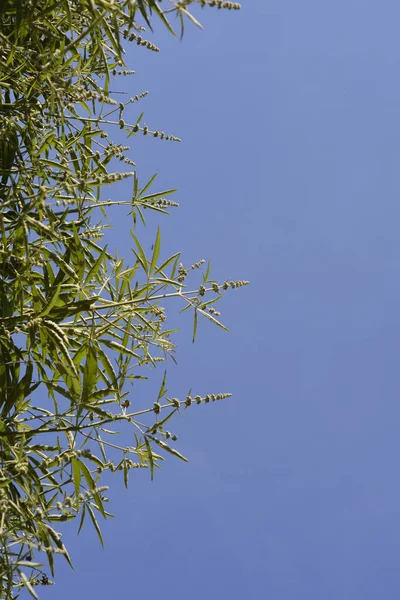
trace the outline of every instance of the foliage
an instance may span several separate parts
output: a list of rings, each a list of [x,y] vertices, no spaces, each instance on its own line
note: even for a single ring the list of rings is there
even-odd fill
[[[194,313],[193,341],[196,336],[198,316],[204,317],[223,328],[214,305],[226,289],[245,285],[245,281],[218,283],[210,279],[209,264],[199,284],[188,287],[187,280],[205,261],[184,269],[178,252],[165,260],[160,259],[161,236],[158,230],[151,255],[147,257],[135,231],[131,231],[136,262],[131,266],[109,253],[104,238],[104,221],[95,224],[93,219],[100,209],[104,218],[114,205],[127,205],[135,228],[144,222],[144,209],[165,213],[176,204],[170,198],[173,190],[153,191],[154,178],[141,186],[127,147],[112,142],[108,134],[113,127],[125,131],[127,137],[146,135],[175,143],[180,139],[142,125],[142,114],[130,120],[126,113],[132,114],[145,92],[125,102],[116,102],[109,88],[113,78],[134,73],[124,63],[124,43],[132,42],[157,52],[155,44],[142,36],[155,17],[174,34],[169,18],[176,14],[182,35],[186,18],[200,25],[188,9],[196,0],[183,0],[164,11],[156,0],[1,0],[0,11],[0,407],[0,598],[17,598],[23,585],[37,598],[36,586],[51,584],[41,557],[46,556],[52,578],[54,574],[54,553],[61,553],[70,561],[56,525],[80,516],[80,528],[88,516],[102,541],[97,518],[110,516],[106,509],[102,473],[122,471],[126,486],[131,469],[149,468],[152,476],[166,452],[186,460],[171,444],[177,440],[166,428],[168,420],[181,408],[226,398],[229,394],[188,397],[182,400],[167,397],[165,373],[157,400],[149,408],[131,400],[129,384],[144,378],[142,367],[155,366],[174,354],[173,330],[167,327],[164,303],[175,297]],[[132,195],[130,199],[104,200],[102,187],[125,178],[132,179]],[[118,428],[133,428],[135,444],[127,447],[111,441]],[[212,0],[198,0],[199,5],[237,10],[237,4]]]

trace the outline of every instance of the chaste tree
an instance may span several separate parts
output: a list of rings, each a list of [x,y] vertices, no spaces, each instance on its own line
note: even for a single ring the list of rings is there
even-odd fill
[[[153,19],[159,20],[172,34],[171,17],[175,16],[182,35],[187,19],[199,25],[191,10],[193,4],[237,11],[239,4],[220,0],[187,0],[167,2],[159,0],[0,0],[0,598],[15,599],[25,587],[36,599],[39,585],[53,584],[55,552],[71,561],[57,529],[60,523],[78,518],[80,528],[87,519],[92,522],[102,542],[98,519],[109,515],[105,505],[103,473],[121,471],[127,486],[130,470],[148,468],[152,475],[167,453],[186,460],[175,448],[176,437],[168,431],[167,421],[180,409],[229,397],[226,393],[180,398],[167,397],[165,377],[151,407],[137,404],[130,385],[146,366],[155,367],[175,354],[174,332],[168,325],[165,305],[174,300],[193,313],[195,339],[198,319],[204,317],[223,329],[214,306],[226,290],[246,285],[247,281],[213,281],[204,260],[185,268],[178,253],[160,260],[160,231],[148,256],[140,241],[145,209],[164,214],[176,204],[169,198],[173,190],[154,190],[154,178],[141,185],[127,146],[111,141],[114,129],[128,137],[147,135],[171,143],[181,141],[175,136],[147,128],[137,107],[144,93],[120,103],[113,96],[111,82],[119,76],[134,73],[124,61],[126,44],[133,43],[152,51],[159,51],[151,38]],[[109,252],[105,240],[105,219],[116,204],[125,206],[131,217],[135,260],[131,266]],[[132,181],[130,198],[105,199],[103,187],[127,178]],[[134,445],[124,445],[129,436],[111,434],[130,428]]]

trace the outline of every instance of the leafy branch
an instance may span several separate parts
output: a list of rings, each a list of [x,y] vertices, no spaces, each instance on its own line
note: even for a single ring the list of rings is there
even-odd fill
[[[165,428],[177,412],[196,404],[205,404],[226,398],[231,394],[188,395],[182,400],[167,397],[165,371],[157,399],[150,407],[137,398],[136,383],[148,377],[142,374],[175,356],[174,328],[169,323],[165,304],[173,298],[183,303],[182,311],[193,310],[193,342],[196,337],[199,316],[226,330],[214,306],[226,290],[246,286],[246,280],[218,282],[211,279],[209,263],[197,284],[194,277],[204,268],[204,260],[184,268],[179,252],[161,259],[161,233],[158,229],[151,255],[147,257],[138,237],[138,224],[145,225],[144,210],[165,214],[178,204],[169,198],[175,190],[153,191],[155,175],[141,188],[130,147],[111,141],[110,131],[124,132],[127,140],[140,134],[176,143],[180,138],[148,127],[135,107],[147,97],[147,90],[119,103],[110,84],[121,76],[133,76],[135,71],[125,64],[125,43],[135,43],[139,49],[160,50],[142,35],[156,18],[173,34],[169,18],[175,13],[183,35],[186,19],[201,26],[189,9],[195,5],[237,10],[238,4],[216,0],[183,0],[164,11],[157,0],[4,0],[0,5],[0,565],[0,598],[15,599],[23,588],[37,599],[36,586],[52,584],[55,552],[72,564],[55,524],[80,517],[79,531],[88,516],[103,544],[98,519],[112,516],[105,508],[103,473],[121,471],[127,486],[130,470],[148,468],[152,476],[167,454],[187,460],[174,446],[178,436]],[[132,221],[133,265],[108,252],[105,218],[115,205],[126,206]],[[103,187],[125,179],[132,180],[132,198],[103,199]],[[125,430],[134,444],[124,446]],[[97,223],[92,219],[100,213],[104,219]],[[44,571],[43,554],[51,574]]]

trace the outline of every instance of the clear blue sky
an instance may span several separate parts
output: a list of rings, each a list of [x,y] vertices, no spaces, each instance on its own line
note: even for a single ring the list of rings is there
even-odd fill
[[[55,587],[41,590],[42,599],[162,598],[166,600],[268,599],[275,600],[396,600],[400,597],[399,355],[400,345],[400,72],[399,3],[394,1],[253,0],[244,3],[241,13],[210,9],[202,11],[203,33],[189,25],[182,44],[157,26],[155,39],[163,50],[157,55],[132,45],[129,62],[138,74],[128,81],[133,95],[147,89],[152,93],[141,104],[148,125],[183,137],[184,144],[169,144],[151,139],[134,140],[131,154],[143,179],[158,170],[160,187],[178,187],[180,208],[162,222],[164,254],[181,250],[187,264],[211,257],[216,278],[250,279],[251,287],[231,292],[220,308],[231,333],[226,334],[204,322],[197,344],[191,345],[191,322],[183,318],[177,367],[170,365],[168,387],[171,396],[184,396],[191,386],[195,393],[233,391],[233,398],[219,404],[196,407],[173,424],[179,435],[178,449],[191,458],[189,466],[170,458],[152,483],[146,471],[133,474],[128,492],[117,477],[108,504],[117,517],[104,524],[105,551],[98,544],[90,525],[78,539],[70,526],[66,536],[77,573],[60,564]],[[129,252],[126,220],[118,213],[112,241],[128,256]],[[152,402],[151,391],[160,385],[161,370],[144,390],[141,401]],[[158,220],[152,219],[148,233],[150,245]]]

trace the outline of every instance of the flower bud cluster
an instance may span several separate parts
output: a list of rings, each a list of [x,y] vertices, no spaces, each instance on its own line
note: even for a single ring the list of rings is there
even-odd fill
[[[145,135],[151,135],[156,138],[158,137],[161,139],[165,139],[165,140],[181,142],[182,140],[179,138],[175,136],[168,134],[166,134],[162,131],[157,131],[159,130],[153,131],[149,130],[148,126],[146,125],[142,126],[141,128],[137,122],[132,128],[132,131],[135,133],[142,131],[144,136]],[[121,123],[120,121],[120,125],[121,127]],[[125,127],[125,122],[124,125]]]
[[[116,69],[113,69],[112,73],[114,76],[118,75],[118,76],[122,75],[124,76],[133,74],[137,73],[133,70],[130,70],[126,69],[117,71]]]
[[[155,52],[159,52],[160,49],[155,45],[151,42],[142,38],[143,37],[134,33],[129,33],[129,31],[128,30],[124,30],[123,35],[124,39],[128,39],[128,41],[135,41],[139,45],[144,46],[150,50]]]
[[[249,284],[249,281],[239,280],[237,281],[225,281],[223,285],[222,286],[221,285],[222,289],[226,290],[230,287],[233,289],[244,286]]]
[[[178,272],[177,281],[182,284],[188,274],[188,271],[185,269],[184,268],[182,263],[180,263],[178,267]]]
[[[231,1],[217,0],[200,0],[200,3],[203,7],[207,5],[211,7],[215,7],[215,6],[219,9],[237,10],[241,10],[241,5],[239,3],[229,2]]]
[[[224,399],[229,397],[233,394],[229,393],[222,393],[218,394],[208,394],[204,397],[197,395],[195,397],[191,397],[189,394],[184,402],[184,403],[187,407],[189,406],[194,402],[197,404],[205,403],[209,403],[211,401],[216,401]]]
[[[205,262],[205,261],[206,260],[202,259],[200,260],[192,265],[191,264],[190,270],[192,270],[200,268]]]
[[[167,400],[173,407],[178,408],[183,404],[187,407],[191,406],[192,403],[200,404],[218,401],[226,398],[231,397],[232,393],[221,393],[217,394],[208,394],[202,398],[199,394],[194,397],[188,394],[185,400],[181,401],[177,398],[167,398]]]
[[[171,200],[160,198],[161,199],[156,199],[152,204],[151,202],[151,206],[155,206],[161,208],[166,208],[170,206],[173,207],[177,207],[180,205],[176,202]]]

